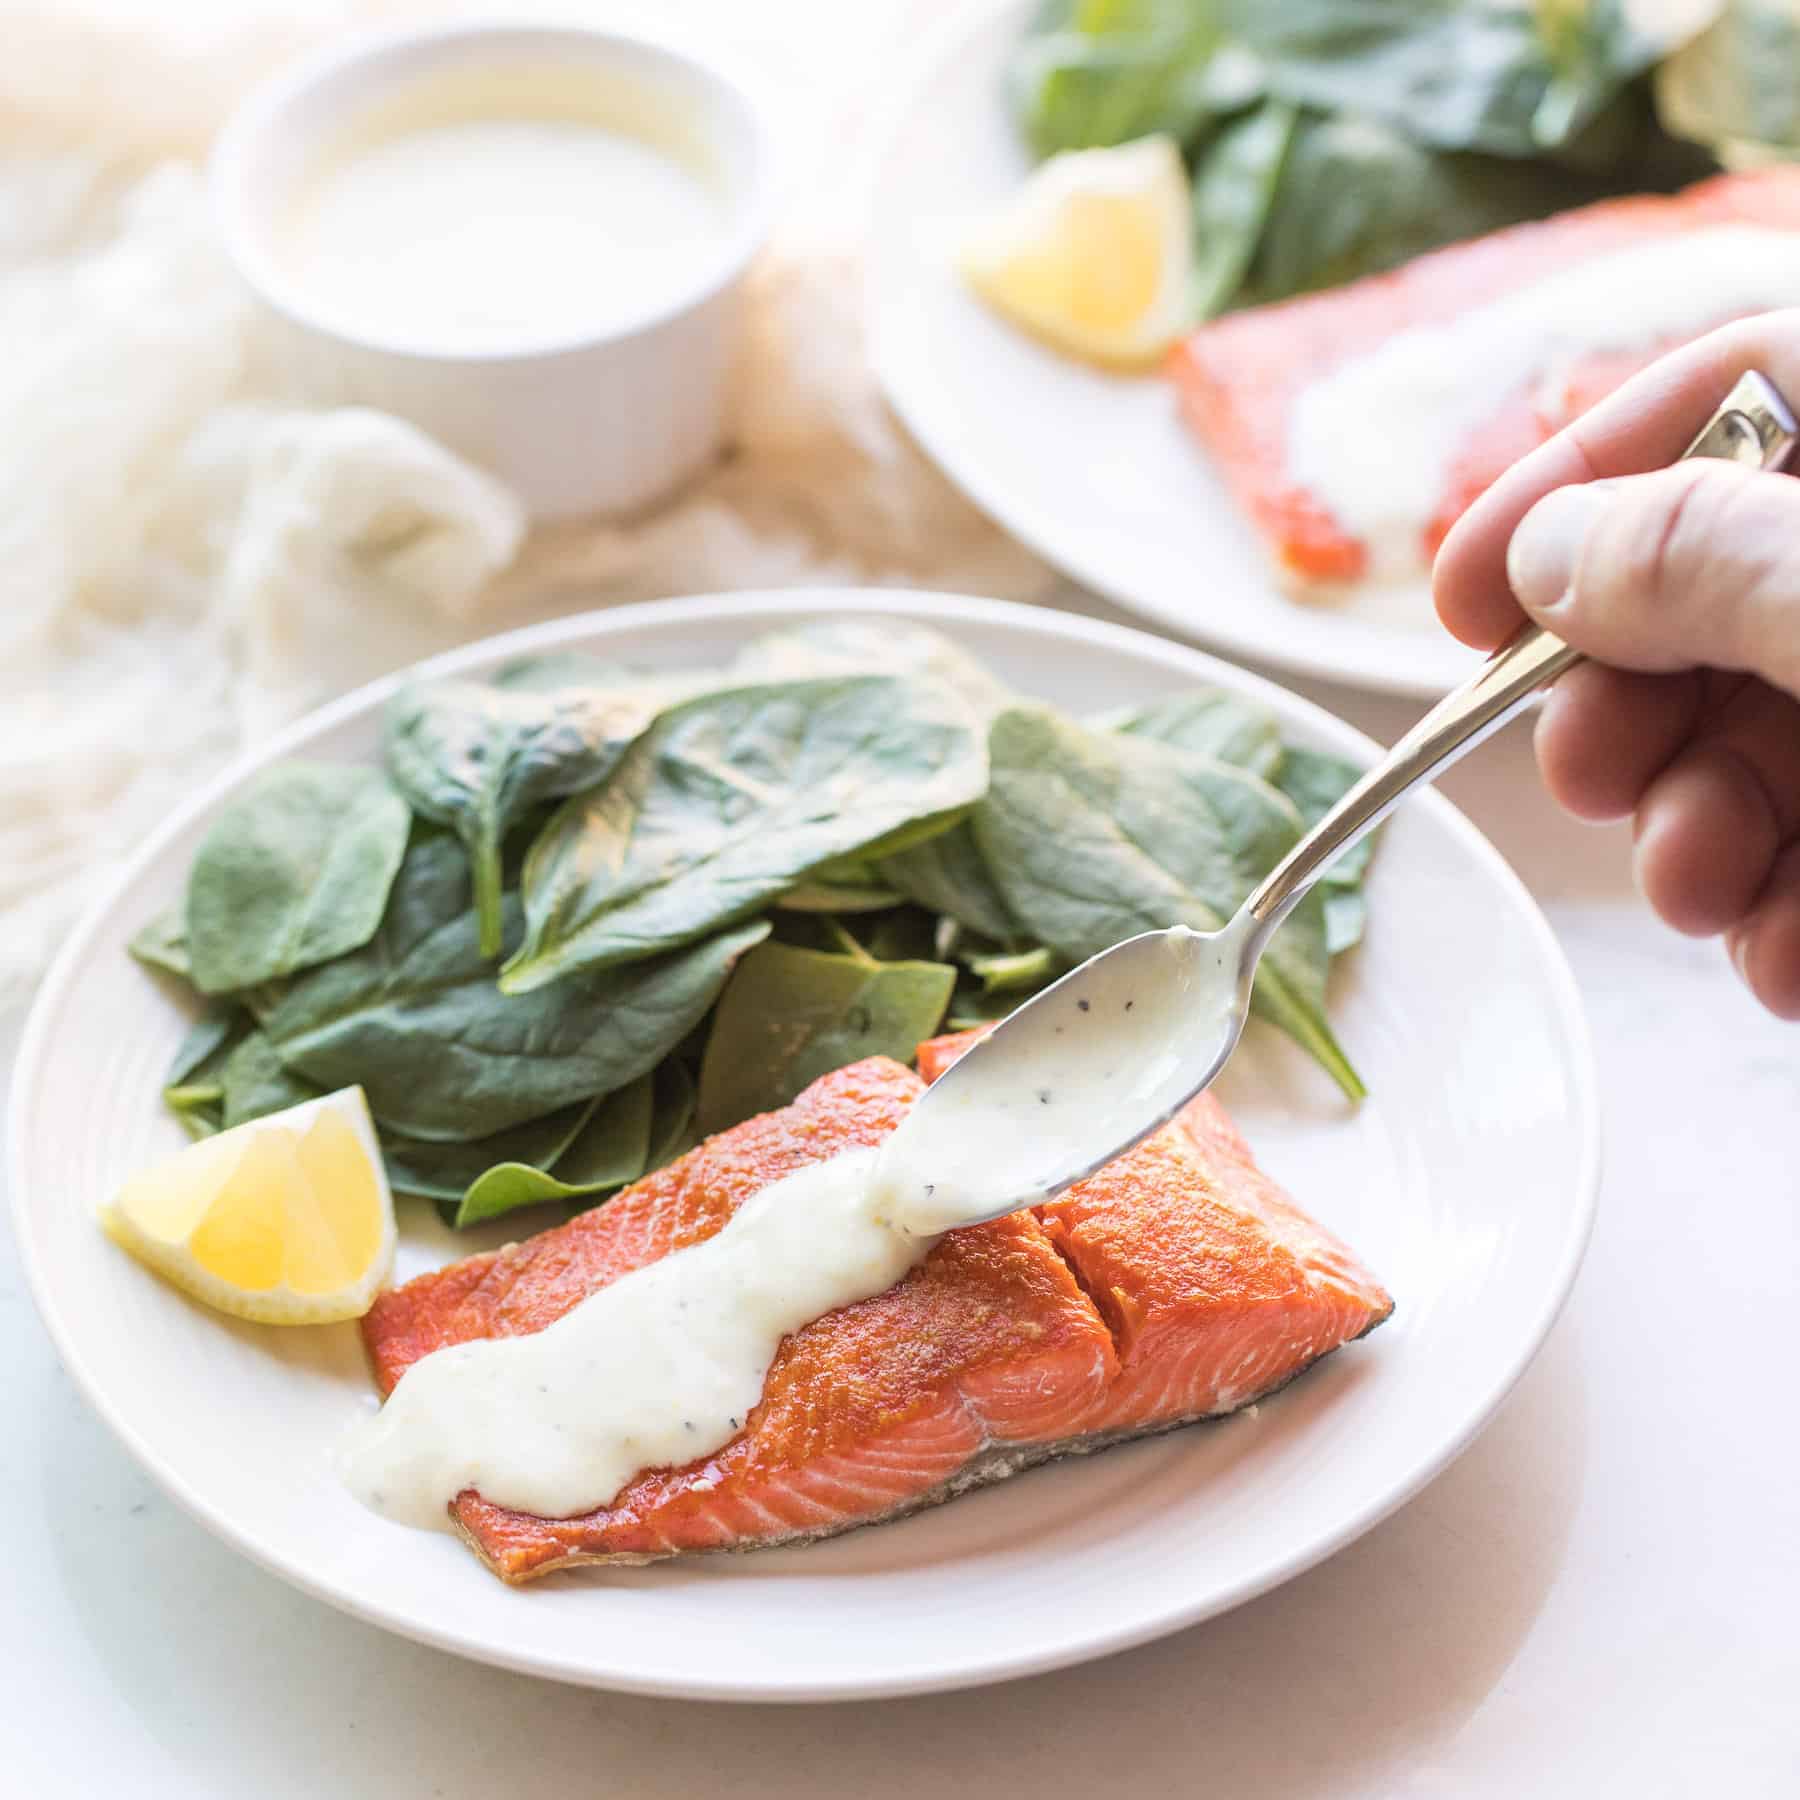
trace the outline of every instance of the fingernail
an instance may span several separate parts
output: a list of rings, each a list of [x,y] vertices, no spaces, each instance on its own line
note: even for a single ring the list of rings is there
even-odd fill
[[[1594,524],[1610,502],[1610,484],[1599,482],[1567,486],[1551,492],[1530,509],[1514,532],[1507,550],[1508,581],[1521,604],[1534,613],[1552,613],[1567,599],[1583,546]]]
[[[1750,940],[1748,933],[1740,930],[1733,933],[1727,939],[1729,956],[1740,978],[1747,987],[1752,985],[1748,964],[1749,960]]]

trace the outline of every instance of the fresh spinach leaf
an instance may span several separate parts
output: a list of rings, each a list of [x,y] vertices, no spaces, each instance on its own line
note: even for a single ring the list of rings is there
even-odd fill
[[[1789,0],[1730,0],[1707,30],[1663,62],[1654,76],[1655,105],[1662,125],[1675,136],[1707,146],[1729,167],[1800,156],[1800,10]]]
[[[1345,759],[1296,746],[1287,750],[1274,783],[1292,801],[1306,829],[1311,829],[1361,777],[1362,771]],[[1380,834],[1378,830],[1339,857],[1320,879],[1327,885],[1343,888],[1357,887],[1366,872]]]
[[[1018,993],[991,994],[984,991],[978,982],[959,982],[953,994],[944,1022],[944,1031],[961,1032],[997,1022],[1007,1017],[1032,996]]]
[[[212,1101],[187,1105],[170,1105],[177,1121],[190,1138],[196,1141],[218,1134],[224,1129],[222,1102]]]
[[[190,1027],[177,1048],[165,1078],[165,1089],[189,1090],[218,1100],[224,1091],[217,1075],[225,1057],[252,1028],[253,1022],[233,1000],[212,1000]]]
[[[223,1071],[233,1052],[253,1029],[253,1020],[233,1001],[214,1001],[201,1013],[180,1042],[164,1080],[163,1101],[192,1137],[203,1137],[223,1129],[225,1091]]]
[[[1329,956],[1334,957],[1352,948],[1361,941],[1366,926],[1367,910],[1366,899],[1359,886],[1332,886],[1321,882],[1321,906],[1324,922],[1326,951]]]
[[[1249,271],[1275,201],[1283,164],[1297,124],[1298,110],[1286,101],[1270,100],[1225,127],[1200,153],[1194,171],[1195,262],[1191,281],[1194,318],[1209,319],[1229,306]]]
[[[277,765],[225,804],[204,836],[191,868],[185,906],[185,927],[194,984],[205,994],[231,993],[317,965],[367,944],[378,928],[407,840],[410,818],[406,803],[377,770],[350,765],[292,762]]]
[[[963,966],[981,982],[985,993],[1035,991],[1066,970],[1068,965],[1046,947],[1039,946],[1025,951],[972,954],[962,958]]]
[[[246,1035],[225,1060],[220,1071],[222,1090],[222,1123],[225,1130],[319,1097],[326,1090],[287,1069],[262,1031],[256,1030]]]
[[[778,897],[775,904],[787,911],[856,913],[888,910],[901,902],[903,896],[885,879],[875,863],[864,857],[838,858],[813,870],[807,879]]]
[[[1350,7],[1337,0],[1238,0],[1233,17],[1240,38],[1262,59],[1271,93],[1313,108],[1360,113],[1400,128],[1421,143],[1451,150],[1475,150],[1517,158],[1534,157],[1543,147],[1533,126],[1552,79],[1551,58],[1531,7],[1512,0],[1362,0]]]
[[[872,958],[880,962],[945,961],[938,949],[939,927],[935,916],[907,902],[878,913],[840,915],[823,913],[778,914],[773,920],[772,938],[797,947]]]
[[[1743,121],[1755,116],[1768,144],[1796,146],[1788,0],[1739,0],[1716,26],[1724,0],[1687,0],[1654,9],[1626,0],[1323,0],[1054,0],[1040,9],[1009,65],[1010,104],[1037,156],[1168,132],[1184,145],[1194,175],[1197,256],[1192,289],[1199,317],[1239,304],[1282,298],[1394,266],[1430,248],[1614,193],[1668,188],[1697,173],[1651,116],[1644,92],[1654,67],[1664,125],[1716,148],[1753,135]]]
[[[527,994],[573,972],[627,963],[693,940],[764,908],[820,865],[877,846],[924,821],[946,823],[984,791],[987,763],[979,730],[962,701],[939,685],[884,677],[849,676],[742,688],[703,696],[663,713],[630,750],[603,789],[565,801],[533,846],[523,869],[526,942],[503,967],[500,986],[511,995]]]
[[[474,1181],[458,1206],[453,1223],[460,1229],[483,1223],[525,1206],[610,1193],[629,1184],[644,1172],[652,1123],[654,1083],[646,1074],[602,1101],[549,1171],[527,1162],[511,1161],[489,1168]]]
[[[942,1027],[949,1030],[965,1030],[1001,1020],[1070,969],[1068,961],[1045,948],[1006,957],[966,956]]]
[[[176,903],[148,921],[129,941],[128,948],[131,955],[141,963],[191,981],[192,970],[187,941],[184,904]]]
[[[696,1123],[697,1091],[694,1079],[683,1062],[671,1057],[655,1070],[654,1108],[644,1173],[652,1173],[678,1159],[698,1142]]]
[[[378,1132],[390,1183],[398,1191],[437,1201],[446,1209],[446,1222],[454,1224],[456,1211],[469,1188],[488,1170],[503,1164],[524,1164],[547,1171],[570,1146],[601,1104],[598,1096],[468,1143],[414,1139],[383,1126]]]
[[[996,944],[1010,942],[1018,931],[966,819],[923,843],[885,858],[879,868],[890,884],[918,905],[945,915]]]
[[[1014,702],[1015,696],[982,665],[943,634],[906,620],[852,616],[803,624],[765,635],[744,648],[732,666],[734,682],[774,683],[862,674],[914,677],[950,688],[984,722]]]
[[[1140,932],[1183,922],[1208,930],[1224,918],[1298,835],[1298,819],[1286,801],[1245,772],[1133,736],[1091,734],[1046,709],[1021,709],[1000,718],[991,737],[992,777],[989,795],[975,815],[975,832],[1014,912],[1036,939],[1078,962]]]
[[[978,979],[966,976],[958,981],[941,1028],[946,1031],[959,1032],[994,1023],[1007,1017],[1041,989],[990,991],[984,988]]]
[[[720,1000],[699,1079],[699,1116],[702,1132],[711,1134],[750,1116],[785,1105],[815,1079],[860,1058],[881,1053],[909,1063],[918,1043],[937,1030],[955,983],[955,968],[935,963],[880,963],[865,955],[833,955],[769,941],[744,956]]]
[[[1360,888],[1381,833],[1377,829],[1336,860],[1320,879],[1327,951],[1335,957],[1361,940],[1366,920],[1366,903]],[[1287,751],[1275,783],[1294,804],[1308,830],[1360,779],[1362,771],[1342,758],[1295,747]]]
[[[1575,139],[1627,84],[1668,59],[1707,30],[1721,14],[1746,10],[1740,0],[1729,6],[1722,0],[1677,0],[1647,7],[1638,0],[1535,0],[1536,24],[1550,64],[1551,79],[1533,120],[1533,140],[1544,146],[1561,146]]]
[[[1220,109],[1242,99],[1242,70],[1217,68],[1214,54],[1223,40],[1223,7],[1212,0],[1055,0],[1041,9],[1009,68],[1008,86],[1012,110],[1031,149],[1041,158],[1066,150],[1113,145],[1162,131],[1187,142],[1203,134]]]
[[[1008,70],[1011,102],[1029,144],[1040,158],[1064,149],[1113,144],[1164,130],[1190,146],[1203,145],[1224,119],[1268,97],[1329,113],[1358,112],[1396,127],[1427,147],[1527,159],[1571,145],[1633,80],[1704,27],[1719,10],[1718,0],[1698,0],[1654,10],[1619,0],[1318,0],[1064,0],[1042,8]]]
[[[991,734],[992,775],[989,794],[974,816],[976,835],[1014,913],[1037,939],[1076,963],[1140,932],[1182,924],[1198,930],[1217,929],[1299,834],[1301,824],[1291,803],[1248,772],[1131,735],[1094,735],[1044,709],[1019,709],[1001,716]],[[1289,919],[1266,951],[1255,984],[1253,1005],[1310,1051],[1353,1098],[1364,1090],[1325,1020],[1326,942],[1322,903],[1316,891]]]
[[[655,1073],[646,1073],[603,1099],[589,1121],[551,1168],[566,1197],[612,1191],[634,1182],[645,1172],[654,1124],[657,1087]]]
[[[1267,781],[1283,764],[1284,748],[1276,716],[1254,702],[1223,689],[1201,689],[1114,712],[1094,721],[1096,727],[1158,741],[1246,769]]]
[[[501,995],[480,945],[466,858],[451,833],[423,828],[415,833],[379,931],[366,947],[290,982],[262,1025],[286,1065],[329,1088],[361,1083],[377,1121],[408,1136],[458,1141],[483,1137],[623,1085],[649,1070],[677,1045],[715,999],[738,955],[768,933],[764,921],[745,924],[676,952],[599,971],[524,995]],[[517,896],[506,896],[506,919],[514,942],[520,928]]]
[[[868,955],[881,962],[944,961],[938,953],[936,922],[930,912],[908,903],[869,919],[857,921],[857,934]]]
[[[448,681],[406,687],[388,704],[384,746],[388,771],[417,814],[455,828],[470,854],[483,953],[496,957],[501,947],[502,848],[507,834],[535,805],[598,785],[666,703],[661,689],[648,685],[614,688],[558,683],[559,665],[530,663],[502,672],[494,682]]]
[[[1572,205],[1605,191],[1560,174],[1548,189],[1542,166],[1510,158],[1436,152],[1387,121],[1355,113],[1301,116],[1241,301],[1276,300],[1392,268],[1428,250]]]
[[[255,985],[238,992],[234,997],[260,1024],[279,1001],[289,985],[285,979]]]

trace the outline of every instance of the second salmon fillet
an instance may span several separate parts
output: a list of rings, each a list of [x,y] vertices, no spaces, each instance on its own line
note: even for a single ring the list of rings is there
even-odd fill
[[[1672,239],[1677,253],[1705,257],[1705,233],[1733,227],[1800,235],[1800,168],[1780,166],[1711,178],[1672,195],[1642,195],[1604,201],[1435,250],[1393,270],[1310,295],[1225,315],[1198,328],[1172,352],[1168,368],[1187,420],[1240,507],[1264,539],[1287,586],[1325,592],[1370,574],[1371,549],[1294,471],[1296,407],[1308,385],[1418,328],[1443,326],[1567,271]],[[1656,333],[1630,349],[1591,352],[1552,363],[1521,389],[1493,388],[1489,415],[1458,448],[1436,494],[1420,495],[1432,508],[1415,550],[1420,573],[1455,519],[1508,467],[1664,352],[1746,311],[1729,303],[1678,334]],[[1393,421],[1375,412],[1359,420],[1355,452],[1377,467],[1393,453],[1383,434]],[[1494,374],[1475,363],[1473,377],[1493,383]]]
[[[1307,1218],[1262,1175],[1218,1103],[1204,1096],[1178,1120],[1051,1205],[945,1235],[922,1264],[889,1291],[824,1316],[783,1341],[757,1404],[728,1445],[681,1468],[646,1470],[606,1504],[577,1519],[545,1519],[497,1507],[468,1490],[450,1508],[456,1528],[496,1574],[518,1583],[556,1568],[805,1541],[898,1515],[1053,1457],[1231,1411],[1253,1401],[1389,1316],[1393,1302],[1347,1249]],[[743,1122],[597,1209],[517,1246],[452,1265],[382,1296],[364,1322],[365,1338],[384,1394],[419,1357],[450,1343],[536,1332],[618,1276],[716,1233],[745,1199],[797,1168],[884,1138],[924,1088],[916,1074],[882,1057],[822,1077],[785,1109]],[[947,1065],[962,1043],[942,1040],[920,1051],[928,1075]]]

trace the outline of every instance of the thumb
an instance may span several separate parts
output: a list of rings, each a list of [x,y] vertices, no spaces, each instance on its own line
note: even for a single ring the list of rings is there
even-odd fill
[[[1800,480],[1697,458],[1653,473],[1563,487],[1545,496],[1525,516],[1511,538],[1507,560],[1509,581],[1522,607],[1536,620],[1593,658],[1628,669],[1658,673],[1705,665],[1758,675],[1800,695]]]

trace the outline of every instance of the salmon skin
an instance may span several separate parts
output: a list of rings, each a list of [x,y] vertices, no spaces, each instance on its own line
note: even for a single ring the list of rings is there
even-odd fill
[[[1368,548],[1289,475],[1289,419],[1305,386],[1406,328],[1443,323],[1577,262],[1663,237],[1731,223],[1800,231],[1800,169],[1784,166],[1709,178],[1676,194],[1607,200],[1436,250],[1393,270],[1320,293],[1230,314],[1200,327],[1171,352],[1169,366],[1184,415],[1237,502],[1269,546],[1285,583],[1304,592],[1358,581],[1368,572]],[[1640,350],[1591,355],[1574,363],[1548,390],[1496,394],[1493,416],[1457,457],[1418,550],[1423,569],[1458,516],[1509,466],[1660,355],[1700,334],[1699,330]]]
[[[900,1515],[1054,1457],[1224,1414],[1258,1399],[1390,1315],[1392,1300],[1346,1249],[1301,1213],[1264,1177],[1219,1104],[1205,1095],[1178,1120],[1054,1203],[944,1236],[920,1265],[888,1291],[826,1315],[784,1339],[743,1431],[718,1451],[679,1468],[646,1470],[589,1515],[550,1520],[499,1507],[466,1490],[450,1506],[454,1526],[493,1572],[515,1584],[573,1564],[643,1562],[694,1551],[753,1548],[809,1540]],[[820,1078],[786,1108],[736,1125],[597,1209],[519,1245],[451,1265],[382,1295],[364,1321],[365,1340],[384,1395],[416,1359],[450,1343],[536,1332],[621,1274],[711,1236],[756,1191],[802,1166],[881,1141],[924,1089],[915,1073],[876,1057]],[[946,1039],[921,1047],[921,1067],[937,1074],[969,1040]]]

